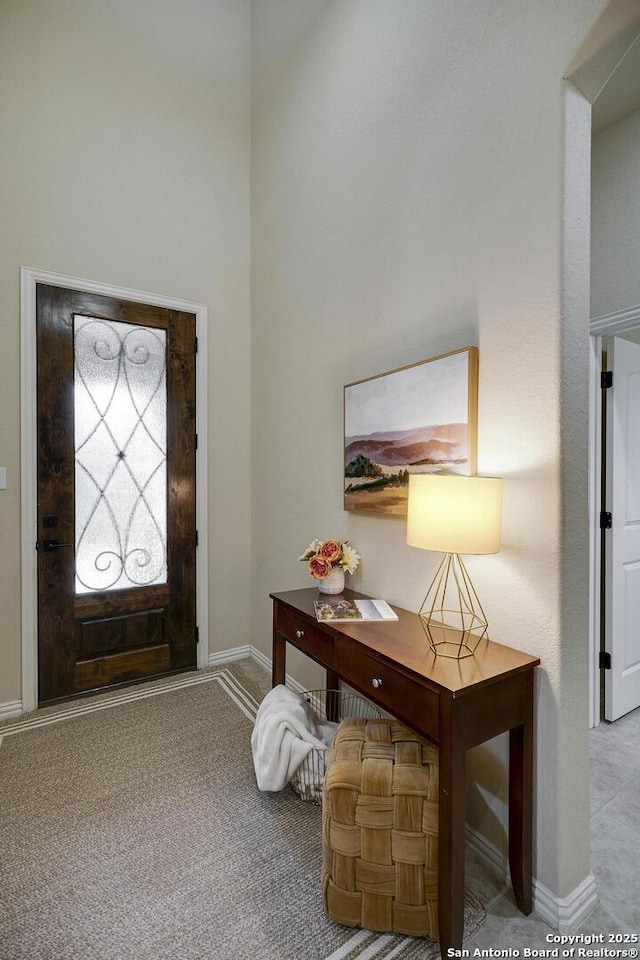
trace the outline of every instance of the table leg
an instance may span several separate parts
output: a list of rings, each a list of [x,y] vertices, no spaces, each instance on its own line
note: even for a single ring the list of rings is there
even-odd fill
[[[286,640],[274,628],[272,646],[272,687],[285,683],[286,663]]]
[[[454,719],[450,703],[443,709],[441,704],[439,758],[439,878],[438,882],[439,896],[439,937],[442,957],[446,958],[449,947],[458,948],[462,947],[464,924],[465,823],[465,787],[466,751],[457,747],[461,737],[456,736]]]
[[[530,720],[510,731],[509,788],[509,857],[511,878],[516,902],[520,910],[526,915],[530,914],[532,909],[532,800],[533,778],[533,724]]]
[[[327,712],[327,720],[337,722],[341,719],[340,714],[340,698],[334,694],[330,696],[329,691],[335,691],[339,689],[339,675],[334,671],[326,668],[326,686],[327,696],[326,700]]]

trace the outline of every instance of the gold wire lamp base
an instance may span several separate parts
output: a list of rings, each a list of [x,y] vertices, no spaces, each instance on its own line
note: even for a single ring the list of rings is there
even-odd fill
[[[481,641],[487,637],[487,619],[462,559],[459,554],[445,554],[420,608],[419,616],[429,640],[429,645],[434,654],[455,659],[462,659],[473,655]]]

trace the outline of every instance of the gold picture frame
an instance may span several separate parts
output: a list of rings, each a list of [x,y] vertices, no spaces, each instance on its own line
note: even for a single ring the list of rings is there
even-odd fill
[[[344,509],[368,514],[407,516],[408,477],[410,473],[454,473],[472,475],[476,474],[477,444],[478,347],[469,346],[344,386]]]

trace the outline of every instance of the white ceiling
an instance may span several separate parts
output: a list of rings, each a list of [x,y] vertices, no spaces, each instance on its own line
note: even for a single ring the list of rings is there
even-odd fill
[[[613,74],[594,103],[592,111],[592,132],[596,134],[636,110],[640,109],[640,39],[636,41]]]

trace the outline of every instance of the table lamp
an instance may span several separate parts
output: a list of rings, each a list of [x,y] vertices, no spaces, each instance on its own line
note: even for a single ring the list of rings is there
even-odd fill
[[[501,478],[452,475],[413,474],[409,479],[407,527],[407,541],[409,545],[445,554],[420,608],[419,615],[427,633],[432,651],[438,655],[459,659],[473,655],[480,641],[487,636],[487,619],[460,554],[489,554],[498,552],[500,548],[502,498],[502,482]]]

